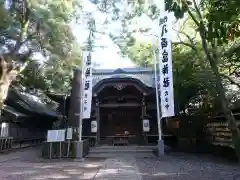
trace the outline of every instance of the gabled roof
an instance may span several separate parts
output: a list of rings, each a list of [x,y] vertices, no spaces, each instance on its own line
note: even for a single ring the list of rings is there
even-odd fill
[[[113,78],[118,76],[118,78],[125,78],[129,77],[140,80],[141,81],[147,86],[152,87],[154,87],[154,79],[153,77],[154,73],[152,68],[141,68],[135,67],[137,68],[127,68],[109,69],[94,69],[93,72],[93,86],[94,86],[99,82],[102,80],[110,78]]]
[[[17,110],[7,105],[4,105],[3,109],[3,113],[6,112],[11,114],[17,117],[27,117],[29,116],[25,114],[17,111]]]
[[[29,114],[37,114],[41,115],[52,116],[57,117],[58,116],[56,112],[50,107],[42,102],[37,97],[30,94],[24,93],[19,91],[15,89],[9,89],[8,96],[5,102],[6,105],[10,106],[14,109],[20,113]]]
[[[134,68],[126,68],[110,69],[93,69],[93,75],[106,74],[119,74],[124,73],[129,74],[144,73],[153,73],[153,69],[151,68],[147,68],[138,67]]]
[[[17,121],[21,119],[22,118],[27,118],[31,116],[25,114],[18,111],[12,107],[7,105],[4,105],[2,112],[2,116],[1,121],[9,121],[9,120],[13,121]]]

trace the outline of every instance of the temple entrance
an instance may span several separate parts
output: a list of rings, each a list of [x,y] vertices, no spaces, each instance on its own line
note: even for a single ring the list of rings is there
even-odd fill
[[[141,139],[142,139],[142,126],[141,111],[141,107],[137,106],[138,107],[104,107],[100,108],[101,115],[100,118],[100,139],[102,144],[114,144],[114,140],[119,140],[119,145],[122,144],[139,144]],[[124,139],[126,140],[127,137],[127,141],[123,141],[121,143],[120,139]]]
[[[118,107],[113,108],[102,108],[100,109],[101,115],[100,119],[101,119],[100,127],[101,137],[108,136],[114,136],[122,134],[122,136],[125,132],[125,131],[129,132],[127,134],[131,135],[140,136],[142,131],[141,109],[141,107]]]
[[[141,144],[144,138],[143,139],[142,121],[145,114],[145,108],[144,97],[145,95],[143,89],[139,86],[131,82],[127,83],[115,83],[107,84],[102,88],[100,88],[98,95],[99,105],[98,103],[99,111],[98,117],[99,119],[99,131],[98,135],[100,144],[126,144]]]

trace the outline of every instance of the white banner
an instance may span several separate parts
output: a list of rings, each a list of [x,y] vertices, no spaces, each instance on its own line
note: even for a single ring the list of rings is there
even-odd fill
[[[92,62],[90,53],[86,53],[84,57],[83,66],[82,68],[83,72],[83,84],[82,88],[83,92],[82,96],[82,119],[89,119],[91,115],[92,97]]]
[[[171,15],[167,12],[163,12],[165,13],[161,13],[160,17],[159,26],[159,70],[160,80],[159,85],[160,83],[160,88],[161,112],[161,117],[170,117],[175,115],[174,108],[174,100],[173,83],[172,62],[172,49],[171,45],[172,27],[172,22]]]

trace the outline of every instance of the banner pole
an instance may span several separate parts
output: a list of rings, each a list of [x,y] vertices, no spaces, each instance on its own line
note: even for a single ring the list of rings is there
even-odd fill
[[[161,57],[157,57],[156,52],[156,50],[154,44],[154,38],[153,41],[153,45],[152,45],[154,61],[154,65],[155,81],[156,99],[157,108],[157,112],[158,130],[159,135],[158,146],[158,156],[163,155],[165,154],[164,141],[162,137],[162,126],[161,128],[162,120],[162,113],[160,107],[161,109],[161,97],[159,94],[160,90],[161,92],[161,87],[158,86],[162,83],[160,83],[160,73],[161,71],[159,62],[160,58]],[[161,0],[163,1],[160,1],[160,13],[165,13],[165,0]]]
[[[155,82],[156,97],[157,113],[157,117],[158,127],[159,141],[162,140],[162,135],[161,124],[161,120],[160,105],[159,92],[159,88],[157,87],[159,87],[158,83],[159,75],[157,70],[158,68],[158,60],[156,54],[156,52],[155,47],[153,42],[152,46],[153,52],[154,62],[154,66]]]

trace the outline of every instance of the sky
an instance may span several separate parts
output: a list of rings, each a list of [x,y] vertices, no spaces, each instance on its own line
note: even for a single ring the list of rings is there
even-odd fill
[[[132,63],[130,59],[121,57],[120,52],[116,44],[113,43],[111,39],[107,35],[101,34],[97,34],[96,40],[96,44],[99,46],[103,46],[105,48],[95,48],[94,52],[92,54],[92,60],[97,64],[98,64],[97,68],[102,69],[112,69],[128,67],[133,67],[137,66],[133,63]],[[82,24],[73,24],[72,27],[73,32],[76,37],[78,41],[82,46],[84,42],[85,42],[89,32],[84,24],[86,24],[83,19]],[[88,12],[92,12],[95,19],[98,25],[98,23],[102,25],[105,19],[105,15],[98,11],[96,7],[87,0],[82,1],[83,5],[83,9]],[[100,30],[105,32],[116,31],[120,28],[120,26],[116,21],[116,23],[105,25],[107,26],[102,26],[100,25]]]
[[[97,34],[96,43],[97,45],[105,47],[103,48],[95,48],[94,52],[92,54],[92,60],[97,64],[98,64],[97,68],[102,69],[114,69],[119,68],[136,67],[136,65],[128,58],[124,58],[120,55],[120,51],[116,44],[114,44],[107,34]],[[83,17],[82,20],[81,24],[72,24],[72,30],[78,41],[82,46],[85,41],[86,41],[86,37],[88,37],[88,31],[85,25],[83,24],[86,24]],[[91,12],[95,19],[97,24],[102,24],[105,20],[105,15],[97,10],[96,6],[92,4],[89,0],[84,0],[82,1],[83,5],[83,10],[86,12]],[[148,18],[143,16],[143,17],[136,22],[135,21],[135,26],[140,27],[147,27],[152,26],[152,28],[154,32],[151,32],[156,35],[158,31],[158,27],[156,23],[154,24],[150,22]],[[97,25],[97,30],[99,27],[101,31],[106,32],[118,32],[121,27],[120,23],[118,22],[114,22],[116,23],[111,23],[107,25]],[[147,37],[150,41],[154,37]],[[147,38],[145,37],[137,37],[141,39]]]

